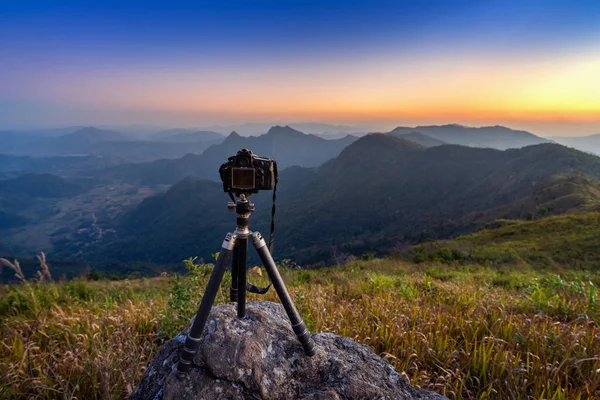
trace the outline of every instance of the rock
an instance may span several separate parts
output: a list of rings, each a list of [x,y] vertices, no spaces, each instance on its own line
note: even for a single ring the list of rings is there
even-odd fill
[[[185,340],[187,329],[165,344],[145,372],[141,381],[130,398],[134,400],[159,399],[171,400],[206,399],[291,399],[306,400],[379,399],[445,399],[445,397],[413,386],[386,361],[376,355],[372,349],[365,345],[360,345],[348,338],[328,333],[313,334],[313,338],[318,346],[317,354],[311,358],[305,355],[291,328],[289,321],[282,306],[271,302],[248,303],[246,319],[237,319],[235,303],[214,307],[211,311],[201,342],[200,350],[194,359],[196,365],[186,377],[179,378],[175,370],[180,348]]]

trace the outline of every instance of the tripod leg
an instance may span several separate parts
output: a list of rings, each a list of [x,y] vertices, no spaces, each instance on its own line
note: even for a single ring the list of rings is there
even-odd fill
[[[274,261],[262,236],[258,231],[252,234],[254,244],[257,251],[273,285],[292,324],[292,328],[303,347],[306,355],[311,356],[315,355],[315,344],[305,324],[297,310],[287,290]]]
[[[246,274],[247,244],[248,240],[247,236],[238,236],[236,244],[233,254],[237,254],[238,267],[237,271],[238,275],[238,285],[237,290],[238,292],[237,309],[238,318],[245,318],[246,300],[246,288],[247,278]]]
[[[234,248],[232,258],[232,279],[230,287],[230,302],[238,302],[238,284],[239,258],[238,247],[237,244]]]
[[[228,233],[223,242],[221,250],[201,301],[195,320],[191,327],[184,346],[181,351],[177,368],[180,376],[187,374],[191,368],[193,359],[198,350],[200,339],[223,277],[230,256],[232,251],[235,246],[236,239],[235,235]]]

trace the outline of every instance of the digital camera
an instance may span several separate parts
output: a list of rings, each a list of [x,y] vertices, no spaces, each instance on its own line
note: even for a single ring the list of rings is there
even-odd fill
[[[272,190],[276,180],[277,168],[274,160],[257,156],[250,150],[246,149],[242,149],[234,156],[229,157],[227,162],[220,166],[219,173],[223,183],[224,192],[239,194],[246,194],[257,193],[261,190]]]

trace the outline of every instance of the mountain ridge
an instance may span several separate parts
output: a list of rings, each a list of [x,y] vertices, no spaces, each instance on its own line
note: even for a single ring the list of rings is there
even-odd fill
[[[597,271],[600,259],[597,250],[597,238],[600,234],[600,213],[596,212],[562,215],[528,221],[500,220],[486,226],[479,231],[450,240],[423,243],[413,247],[410,252],[416,262],[433,261],[447,263],[474,263],[499,267],[506,265],[513,265],[542,268],[566,267],[579,269],[584,268]]]
[[[518,148],[530,145],[546,143],[550,140],[539,137],[529,132],[520,130],[514,130],[500,125],[479,127],[472,127],[456,124],[447,124],[445,125],[433,125],[427,126],[405,127],[400,126],[387,133],[395,135],[408,134],[412,132],[417,132],[441,141],[451,144],[456,144],[474,147],[495,148],[501,150],[505,150],[511,148]]]
[[[417,131],[413,131],[408,133],[399,133],[392,130],[389,134],[396,137],[412,141],[425,147],[430,147],[443,145],[448,143],[444,141],[423,134]]]
[[[86,127],[69,134],[53,137],[23,139],[18,146],[8,147],[8,154],[43,157],[78,156],[93,156],[119,158],[134,162],[148,162],[164,158],[179,158],[188,153],[201,153],[209,146],[222,140],[222,136],[211,139],[201,134],[201,140],[192,140],[199,135],[186,136],[182,139],[176,137],[173,141],[141,140],[134,137],[117,132],[90,127]]]
[[[600,134],[594,134],[590,135],[577,137],[561,137],[557,136],[548,138],[556,142],[575,149],[600,155]]]
[[[172,132],[168,131],[164,131],[160,132],[156,135],[156,141],[163,142],[182,142],[186,143],[197,142],[203,142],[220,141],[224,139],[224,135],[216,132],[210,131],[195,130],[191,131],[187,130],[176,130]]]
[[[114,168],[99,172],[99,178],[106,180],[120,180],[130,182],[141,182],[151,184],[172,184],[188,175],[192,175],[206,179],[219,180],[218,169],[220,165],[242,148],[250,148],[257,156],[273,158],[277,161],[280,169],[296,165],[307,167],[317,166],[338,155],[346,146],[354,141],[356,137],[348,137],[343,139],[329,140],[312,135],[305,134],[289,127],[278,126],[271,129],[264,135],[253,137],[241,136],[234,131],[224,138],[222,142],[210,146],[199,155],[188,154],[177,160],[159,160],[149,163],[119,166]]]
[[[312,263],[330,259],[333,254],[388,250],[400,243],[413,243],[428,238],[442,238],[471,232],[484,224],[503,217],[526,218],[537,212],[540,205],[551,204],[551,198],[539,203],[545,187],[558,196],[556,205],[576,208],[585,206],[568,197],[574,193],[560,189],[566,179],[549,182],[559,174],[574,173],[596,180],[600,177],[600,158],[555,144],[543,144],[505,151],[456,145],[445,145],[427,148],[386,134],[371,134],[357,140],[336,157],[316,168],[290,168],[282,171],[278,193],[277,253],[279,257],[292,257],[299,262]],[[143,255],[144,259],[156,262],[171,262],[175,259],[192,255],[207,256],[218,248],[223,233],[229,231],[234,223],[224,209],[226,198],[219,183],[186,178],[159,197],[150,197],[113,226],[120,238],[115,242],[101,244],[87,255],[91,257],[118,257],[123,260],[134,260],[142,254],[143,240],[153,244]],[[253,218],[253,228],[266,233],[269,219],[269,193],[261,193],[253,197],[258,210]],[[590,188],[576,193],[596,193],[596,184],[581,180],[581,185]],[[568,212],[557,206],[555,212]]]

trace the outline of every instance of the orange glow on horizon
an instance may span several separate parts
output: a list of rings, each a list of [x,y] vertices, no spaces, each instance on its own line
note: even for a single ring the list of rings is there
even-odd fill
[[[208,115],[214,118],[238,117],[250,120],[271,119],[339,121],[389,121],[408,120],[456,122],[471,121],[545,121],[600,122],[600,50],[568,55],[561,59],[477,58],[455,55],[415,60],[393,59],[374,59],[359,63],[308,63],[304,65],[280,65],[267,68],[248,68],[241,70],[236,66],[219,69],[192,69],[167,72],[141,71],[134,73],[107,73],[103,76],[91,76],[80,82],[68,82],[69,76],[58,76],[52,82],[39,85],[48,87],[47,92],[64,103],[80,104],[112,110],[125,110],[191,118],[195,115]],[[82,99],[81,93],[94,94]]]

